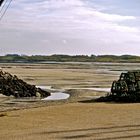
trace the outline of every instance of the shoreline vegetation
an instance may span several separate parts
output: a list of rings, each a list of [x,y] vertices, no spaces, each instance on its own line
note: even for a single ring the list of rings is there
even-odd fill
[[[29,63],[50,62],[109,62],[114,63],[118,62],[131,63],[139,63],[140,61],[140,56],[130,55],[119,55],[121,56],[113,55],[89,55],[91,56],[85,55],[56,55],[58,54],[50,55],[35,55],[29,56],[25,55],[13,54],[8,54],[4,56],[0,56],[0,63]]]

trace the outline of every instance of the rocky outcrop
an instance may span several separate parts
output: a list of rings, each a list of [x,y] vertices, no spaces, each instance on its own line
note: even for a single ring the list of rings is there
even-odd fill
[[[41,89],[42,88],[38,88],[34,85],[31,85],[27,83],[21,79],[19,79],[15,74],[14,76],[7,72],[0,71],[0,93],[7,96],[11,96],[12,95],[17,98],[22,97],[43,97],[41,98],[45,97],[50,96],[50,93],[46,91]]]

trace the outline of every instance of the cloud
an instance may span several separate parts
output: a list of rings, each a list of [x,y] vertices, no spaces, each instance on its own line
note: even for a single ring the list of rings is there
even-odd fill
[[[96,11],[92,13],[94,14],[93,15],[104,20],[109,21],[119,21],[119,22],[127,20],[133,20],[137,18],[133,16],[123,16],[115,14],[108,14]]]
[[[131,45],[135,41],[137,45],[140,41],[139,39],[140,35],[140,28],[135,26],[129,26],[126,23],[133,21],[133,22],[138,21],[138,17],[134,16],[124,15],[114,13],[116,12],[108,13],[100,9],[105,9],[108,7],[103,7],[101,8],[94,3],[94,1],[86,0],[29,0],[31,1],[25,0],[12,1],[13,2],[11,7],[2,21],[1,26],[1,30],[11,30],[16,32],[20,32],[21,38],[24,34],[22,33],[31,34],[35,33],[41,35],[39,34],[44,34],[45,38],[38,37],[38,42],[44,47],[45,43],[51,46],[59,44],[58,46],[64,45],[66,47],[71,46],[76,46],[77,43],[80,46],[80,41],[85,43],[81,43],[82,47],[79,47],[79,51],[85,44],[85,51],[87,47],[86,44],[90,46],[94,45],[95,48],[92,50],[96,50],[98,46],[104,46],[104,50],[110,50],[106,46],[124,45],[128,45],[128,41]],[[33,38],[31,35],[30,38],[33,42]],[[29,44],[30,46],[31,40]],[[60,48],[65,49],[66,48]],[[75,41],[75,45],[74,44]]]
[[[85,0],[85,2],[81,0],[46,0],[48,1],[41,0],[31,1],[29,2],[25,0],[19,0],[18,2],[14,2],[13,7],[14,8],[10,10],[8,14],[13,26],[13,27],[17,27],[17,25],[27,28],[35,27],[36,29],[37,25],[39,30],[43,27],[44,30],[45,24],[47,28],[50,25],[55,26],[57,23],[57,25],[61,24],[62,26],[74,24],[75,26],[74,28],[80,25],[79,23],[86,23],[85,21],[89,22],[94,25],[94,21],[103,22],[119,22],[127,20],[134,20],[137,18],[133,16],[125,16],[114,14],[110,14],[101,12],[94,8],[89,6]],[[78,23],[79,25],[75,24]],[[41,26],[38,25],[43,25]]]

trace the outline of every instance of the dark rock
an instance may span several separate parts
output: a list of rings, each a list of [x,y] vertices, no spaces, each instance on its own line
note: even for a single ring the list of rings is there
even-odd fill
[[[12,95],[17,98],[22,97],[45,97],[50,96],[50,93],[49,92],[36,87],[35,85],[31,85],[27,83],[21,79],[19,79],[16,75],[12,76],[10,73],[6,72],[0,71],[0,91],[3,95],[10,96]]]
[[[119,78],[119,80],[117,80],[113,81],[111,89],[111,93],[110,93],[106,96],[105,97],[101,97],[95,101],[102,102],[120,102],[135,103],[140,102],[140,70],[130,70],[132,71],[122,72]]]

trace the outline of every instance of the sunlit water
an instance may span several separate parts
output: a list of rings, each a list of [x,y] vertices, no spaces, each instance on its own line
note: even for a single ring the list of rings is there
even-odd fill
[[[68,89],[77,89],[90,90],[102,92],[110,92],[111,90],[111,88],[65,88]]]
[[[52,89],[52,86],[36,86],[37,88],[46,89]]]
[[[87,89],[96,91],[109,92],[112,90],[109,88],[85,88]]]
[[[61,92],[62,91],[57,91],[59,92],[52,92],[51,95],[41,100],[43,100],[47,101],[52,100],[62,100],[67,99],[71,96],[69,94]],[[110,88],[67,88],[64,90],[71,89],[80,89],[87,90],[85,89],[90,90],[102,92],[110,92]],[[55,89],[50,86],[38,86],[36,87],[41,88],[45,90],[45,89],[48,90],[56,91],[59,89]]]
[[[49,100],[58,100],[67,99],[71,96],[69,94],[60,92],[54,92],[56,93],[51,93],[51,96],[49,96],[41,100],[46,100],[44,101]]]
[[[106,92],[110,92],[111,90],[111,88],[82,88],[77,87],[73,88],[65,88],[65,90],[70,89],[82,89],[87,90],[85,89],[89,90],[100,91]],[[51,87],[53,86],[36,86],[40,88],[41,88],[45,90],[45,89],[49,90],[53,90],[54,91],[59,89],[55,89]],[[61,90],[62,90],[62,89],[61,88]]]

